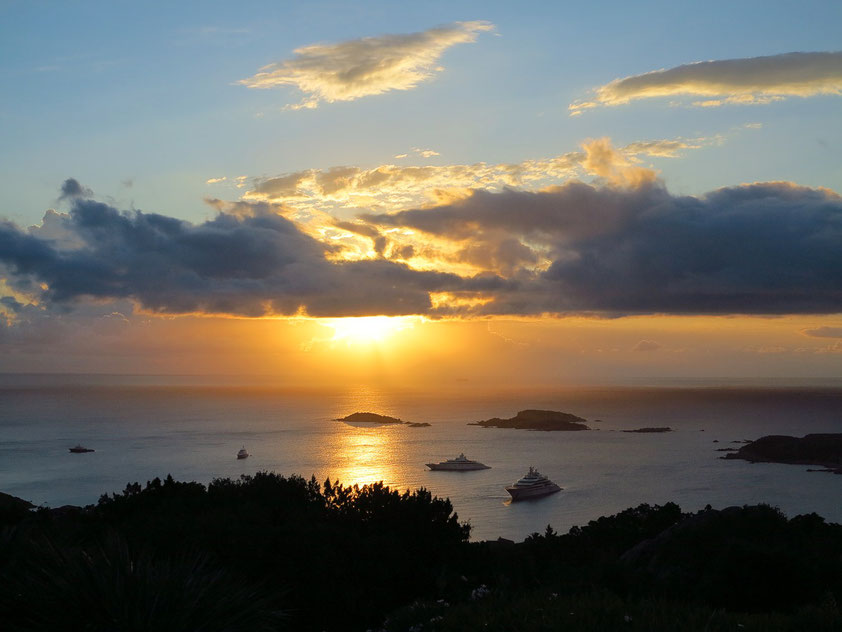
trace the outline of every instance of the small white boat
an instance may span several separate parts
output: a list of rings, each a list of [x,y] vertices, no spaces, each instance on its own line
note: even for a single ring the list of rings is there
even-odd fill
[[[506,487],[506,491],[511,495],[513,501],[544,496],[561,491],[562,488],[537,471],[535,468],[530,466],[527,474],[516,482],[514,485]]]
[[[431,470],[438,471],[470,471],[475,470],[490,469],[490,467],[480,462],[468,459],[462,452],[458,457],[437,463],[430,463],[426,464]]]
[[[246,450],[244,446],[238,451],[237,455],[237,459],[244,459],[249,457],[250,455]]]

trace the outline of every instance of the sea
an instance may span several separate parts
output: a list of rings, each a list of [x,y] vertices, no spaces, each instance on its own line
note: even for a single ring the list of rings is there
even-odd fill
[[[637,383],[488,389],[461,383],[432,389],[355,386],[328,388],[295,388],[279,386],[266,379],[234,381],[191,377],[59,375],[5,375],[0,375],[0,491],[49,507],[95,504],[102,494],[122,491],[127,484],[171,475],[178,480],[202,482],[268,471],[354,485],[380,481],[397,490],[424,488],[451,501],[460,521],[470,522],[472,541],[505,538],[518,541],[551,525],[557,532],[642,504],[678,503],[684,511],[760,503],[772,504],[789,516],[815,512],[831,522],[842,523],[842,476],[797,465],[751,463],[720,458],[745,441],[771,434],[799,436],[810,433],[842,432],[842,381],[641,380]],[[524,408],[569,412],[587,419],[590,431],[546,432],[478,427],[469,423],[493,417],[511,417]],[[525,474],[532,465],[564,489],[558,494],[513,504],[504,488]],[[430,427],[352,425],[336,420],[354,412],[375,412],[413,422],[429,422]],[[461,452],[492,467],[474,472],[431,472],[424,464],[453,458]],[[671,427],[671,433],[624,432],[643,427]],[[68,449],[79,443],[96,451],[73,455]],[[236,453],[244,446],[251,456],[239,461]]]

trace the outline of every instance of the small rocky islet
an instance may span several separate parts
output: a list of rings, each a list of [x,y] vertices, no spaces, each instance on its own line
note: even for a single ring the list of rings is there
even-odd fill
[[[577,431],[590,429],[586,424],[587,420],[572,414],[558,411],[529,409],[520,411],[513,417],[507,419],[495,418],[474,422],[467,424],[485,427],[520,429],[543,431]]]
[[[391,425],[405,425],[412,428],[428,427],[432,424],[425,422],[407,422],[395,417],[368,412],[356,412],[346,416],[334,420],[354,424]]]

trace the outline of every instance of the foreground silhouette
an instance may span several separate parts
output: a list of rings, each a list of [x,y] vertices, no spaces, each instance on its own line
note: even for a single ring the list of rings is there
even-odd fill
[[[596,630],[638,625],[642,629],[734,629],[738,624],[759,629],[839,629],[842,619],[837,604],[842,602],[842,528],[813,514],[788,519],[772,507],[756,506],[684,514],[676,504],[636,507],[558,535],[551,527],[519,544],[500,542],[468,543],[469,525],[460,524],[449,501],[437,498],[425,490],[398,492],[379,484],[355,488],[268,473],[234,479],[216,479],[207,486],[167,479],[128,485],[123,493],[103,496],[95,507],[30,510],[19,502],[0,503],[0,607],[4,630],[467,630]]]

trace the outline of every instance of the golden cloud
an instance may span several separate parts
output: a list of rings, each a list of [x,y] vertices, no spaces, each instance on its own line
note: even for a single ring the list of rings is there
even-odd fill
[[[265,89],[288,85],[296,87],[306,95],[300,103],[286,106],[291,109],[314,108],[321,102],[349,101],[394,90],[409,90],[430,79],[441,69],[437,61],[447,49],[457,44],[474,42],[480,32],[494,30],[494,25],[485,21],[469,21],[450,24],[415,33],[382,35],[329,44],[313,44],[296,49],[292,58],[265,66],[256,74],[238,82],[248,87]]]
[[[710,97],[692,104],[699,106],[713,107],[729,104],[765,104],[791,96],[806,97],[824,94],[842,95],[842,52],[795,52],[786,54],[758,57],[697,62],[618,79],[595,89],[593,98],[572,103],[569,107],[571,115],[576,115],[587,109],[603,106],[623,105],[637,99],[687,95]]]

